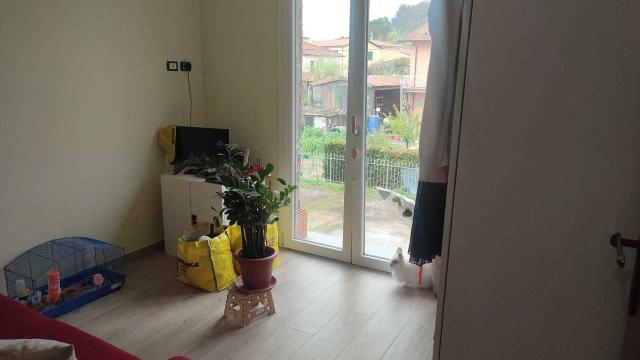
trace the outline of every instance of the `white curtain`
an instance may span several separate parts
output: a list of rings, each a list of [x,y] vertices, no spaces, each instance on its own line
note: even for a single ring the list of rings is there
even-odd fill
[[[428,15],[429,27],[432,43],[420,139],[420,175],[412,228],[409,252],[411,262],[421,265],[432,260],[435,256],[441,254],[445,203],[452,127],[452,119],[461,28],[463,0],[432,0]]]

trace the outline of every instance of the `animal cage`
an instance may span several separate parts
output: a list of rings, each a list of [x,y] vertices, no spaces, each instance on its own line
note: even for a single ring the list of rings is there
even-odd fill
[[[123,287],[126,278],[124,267],[124,251],[122,247],[85,237],[67,237],[69,238],[54,239],[30,249],[18,257],[4,268],[8,296],[53,319]]]

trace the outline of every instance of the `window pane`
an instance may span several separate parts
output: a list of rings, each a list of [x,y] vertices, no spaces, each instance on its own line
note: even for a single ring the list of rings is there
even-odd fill
[[[365,175],[365,254],[388,259],[399,245],[406,251],[408,247],[419,171],[418,158],[418,144],[431,47],[431,41],[428,31],[427,20],[428,2],[411,0],[371,0],[368,27],[369,32],[367,73],[367,101]]]
[[[300,189],[296,194],[295,238],[342,249],[343,239],[345,153],[347,101],[349,34],[349,0],[301,0],[301,24],[298,24],[298,65],[297,90],[298,98],[296,122],[296,182]]]

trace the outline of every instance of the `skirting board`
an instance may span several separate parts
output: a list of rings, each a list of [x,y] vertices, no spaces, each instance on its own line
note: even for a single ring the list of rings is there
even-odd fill
[[[151,253],[158,251],[162,251],[164,248],[164,241],[159,242],[155,243],[137,250],[131,252],[125,255],[125,262],[133,261],[141,258]]]

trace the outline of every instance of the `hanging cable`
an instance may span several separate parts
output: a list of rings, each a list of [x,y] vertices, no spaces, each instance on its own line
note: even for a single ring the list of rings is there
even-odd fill
[[[193,106],[191,89],[190,78],[190,71],[186,71],[187,75],[188,90],[189,100],[189,126],[192,127],[192,108]]]

